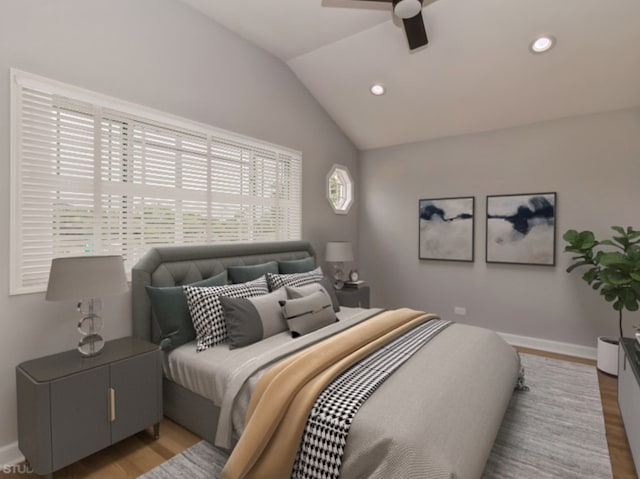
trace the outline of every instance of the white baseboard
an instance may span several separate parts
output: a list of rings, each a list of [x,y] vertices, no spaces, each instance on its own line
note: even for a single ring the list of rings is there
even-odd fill
[[[4,446],[0,447],[0,471],[2,468],[2,466],[12,466],[20,463],[24,461],[25,459],[18,447],[18,441],[8,444]]]
[[[497,332],[501,337],[511,345],[525,347],[539,350],[595,360],[597,357],[597,351],[596,347],[591,347],[555,341]]]

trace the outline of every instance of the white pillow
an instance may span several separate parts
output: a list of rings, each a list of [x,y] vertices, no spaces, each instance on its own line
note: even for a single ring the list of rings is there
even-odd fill
[[[333,308],[335,312],[340,311],[340,305],[334,288],[328,278],[324,277],[320,280],[321,281],[297,287],[285,286],[288,298],[291,299],[299,298],[310,294],[319,290],[326,292],[331,299]]]
[[[333,309],[331,300],[326,291],[323,289],[297,299],[290,299],[282,303],[282,311],[288,326],[294,338],[311,332],[336,322],[337,318]]]

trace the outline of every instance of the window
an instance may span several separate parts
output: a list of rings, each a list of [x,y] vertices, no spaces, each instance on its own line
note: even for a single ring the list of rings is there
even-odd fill
[[[327,176],[327,197],[333,209],[336,214],[347,214],[353,203],[354,198],[353,189],[353,181],[347,168],[340,165],[334,165]]]
[[[12,70],[11,295],[46,290],[51,258],[89,254],[122,254],[128,269],[152,246],[174,244],[301,239],[301,153],[230,133],[25,73]]]

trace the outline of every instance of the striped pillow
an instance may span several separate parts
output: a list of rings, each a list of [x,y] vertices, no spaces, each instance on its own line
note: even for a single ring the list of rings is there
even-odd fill
[[[280,301],[287,301],[287,293],[284,288],[280,289],[265,295],[251,298],[231,298],[221,295],[220,300],[223,308],[230,349],[242,347],[252,344],[279,333],[287,330],[287,326],[281,310]]]

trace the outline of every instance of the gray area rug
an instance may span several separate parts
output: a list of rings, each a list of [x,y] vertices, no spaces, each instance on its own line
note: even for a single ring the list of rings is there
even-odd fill
[[[489,459],[482,479],[540,479],[551,478],[574,479],[607,479],[612,477],[603,417],[596,369],[590,366],[531,355],[521,354],[529,392],[515,391]],[[140,477],[144,479],[205,478],[218,479],[227,457],[226,453],[215,448],[205,441],[202,441]]]
[[[483,479],[548,478],[577,479],[597,478],[607,479],[612,477],[596,368],[591,366],[532,355],[521,354],[525,370],[526,383],[531,390],[527,392],[515,392],[510,403],[485,469]]]

